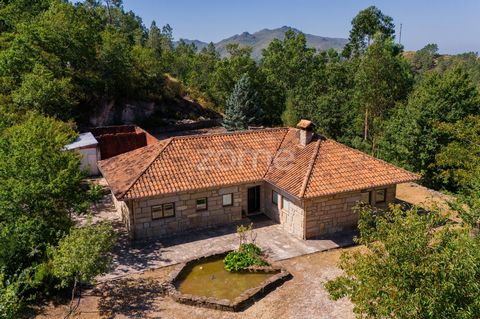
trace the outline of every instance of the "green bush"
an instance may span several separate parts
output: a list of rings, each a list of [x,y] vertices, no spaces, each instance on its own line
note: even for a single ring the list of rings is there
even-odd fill
[[[4,274],[0,272],[0,318],[17,318],[20,311],[23,305],[23,301],[20,295],[20,289],[18,281],[13,281],[5,284]]]
[[[261,250],[259,247],[252,243],[245,243],[241,245],[239,250],[253,255],[257,255],[257,256],[261,254]]]
[[[240,271],[245,270],[249,267],[254,266],[267,266],[268,264],[260,257],[261,251],[259,247],[252,243],[246,244],[241,244],[238,250],[230,252],[224,259],[224,263],[226,271]]]

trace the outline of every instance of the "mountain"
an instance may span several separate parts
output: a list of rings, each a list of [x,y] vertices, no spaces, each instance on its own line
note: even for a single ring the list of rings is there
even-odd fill
[[[221,57],[226,56],[226,46],[231,43],[237,43],[241,46],[248,46],[253,47],[252,56],[255,60],[259,60],[262,53],[262,49],[265,49],[273,39],[277,38],[278,39],[283,40],[285,32],[288,30],[292,30],[295,32],[302,32],[294,28],[286,26],[274,29],[264,29],[254,33],[244,32],[222,40],[214,44]],[[320,50],[326,50],[332,48],[338,50],[342,49],[347,42],[347,39],[341,38],[333,38],[325,37],[309,34],[305,34],[308,46]],[[181,39],[189,44],[194,43],[199,50],[200,50],[208,45],[208,43],[196,40]]]

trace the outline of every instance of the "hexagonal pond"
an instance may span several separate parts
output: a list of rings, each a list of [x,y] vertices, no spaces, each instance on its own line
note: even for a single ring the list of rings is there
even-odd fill
[[[196,259],[180,265],[171,275],[167,287],[174,299],[178,302],[198,306],[230,311],[239,311],[244,309],[252,304],[279,286],[285,281],[291,278],[290,273],[283,268],[273,267],[263,267],[241,272],[229,272],[224,269],[223,259],[227,253],[221,253]]]

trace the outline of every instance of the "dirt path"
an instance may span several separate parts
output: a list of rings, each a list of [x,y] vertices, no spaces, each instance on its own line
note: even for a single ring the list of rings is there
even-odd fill
[[[241,313],[232,313],[195,307],[179,304],[163,294],[159,288],[159,284],[165,280],[172,268],[166,267],[127,277],[120,280],[101,285],[95,290],[86,292],[73,318],[194,318],[203,319],[238,318],[267,319],[272,318],[293,318],[297,319],[306,318],[354,318],[352,311],[353,307],[350,301],[346,299],[335,301],[330,300],[323,286],[326,281],[340,275],[340,270],[336,267],[341,251],[335,250],[298,257],[279,262],[293,274],[293,278]],[[63,318],[68,307],[64,305],[56,306],[50,305],[44,309],[44,313],[36,317],[41,319]]]

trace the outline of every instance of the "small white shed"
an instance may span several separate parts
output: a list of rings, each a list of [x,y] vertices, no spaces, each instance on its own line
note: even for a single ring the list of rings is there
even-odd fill
[[[97,163],[101,158],[100,154],[100,150],[98,146],[98,142],[95,138],[92,133],[88,132],[86,133],[81,133],[75,141],[65,146],[65,149],[70,150],[76,150],[82,155],[81,160],[81,169],[87,171],[90,176],[98,175],[100,173],[98,168]]]

